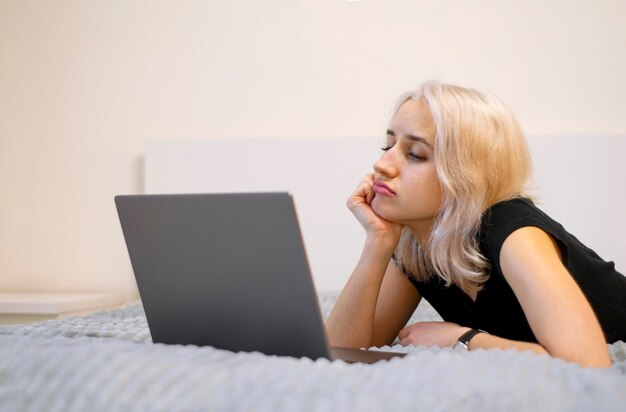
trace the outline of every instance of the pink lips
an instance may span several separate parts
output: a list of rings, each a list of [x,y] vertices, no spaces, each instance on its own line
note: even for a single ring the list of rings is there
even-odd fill
[[[396,193],[392,190],[384,183],[380,181],[375,181],[373,184],[373,189],[375,193],[383,195],[392,196],[396,195]]]

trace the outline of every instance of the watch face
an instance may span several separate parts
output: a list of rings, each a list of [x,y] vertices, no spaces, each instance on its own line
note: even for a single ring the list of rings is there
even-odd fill
[[[465,343],[458,341],[453,345],[453,350],[456,351],[460,352],[461,351],[467,351],[469,350],[468,346]]]

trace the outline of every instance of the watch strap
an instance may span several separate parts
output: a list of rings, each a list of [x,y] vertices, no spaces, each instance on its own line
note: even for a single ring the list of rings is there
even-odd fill
[[[457,340],[457,342],[462,344],[467,347],[468,347],[469,341],[476,335],[480,333],[488,333],[480,329],[472,329],[462,334]]]

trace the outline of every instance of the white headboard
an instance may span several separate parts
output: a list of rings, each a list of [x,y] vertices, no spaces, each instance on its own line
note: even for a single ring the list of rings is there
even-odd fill
[[[379,155],[382,140],[378,138],[256,139],[156,139],[146,141],[145,193],[178,193],[264,191],[287,191],[293,194],[316,287],[320,290],[337,290],[342,288],[359,257],[364,239],[364,231],[345,206],[345,201],[364,174],[372,170],[372,164]],[[536,195],[541,202],[540,207],[559,221],[572,233],[607,260],[613,260],[622,274],[626,269],[626,212],[626,135],[613,136],[530,136],[529,140],[535,168]]]

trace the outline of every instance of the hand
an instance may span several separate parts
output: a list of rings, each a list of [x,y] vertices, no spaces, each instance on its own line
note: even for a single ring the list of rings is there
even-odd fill
[[[378,237],[390,240],[396,246],[399,240],[401,231],[403,226],[400,224],[388,221],[379,216],[371,207],[371,203],[376,194],[373,190],[374,175],[370,173],[365,176],[358,185],[356,189],[348,199],[346,203],[348,207],[365,229],[368,236]]]
[[[451,322],[417,322],[402,329],[397,335],[401,345],[406,346],[410,344],[417,346],[423,345],[428,346],[436,345],[440,347],[451,347],[461,335],[470,329]]]

